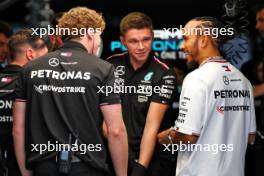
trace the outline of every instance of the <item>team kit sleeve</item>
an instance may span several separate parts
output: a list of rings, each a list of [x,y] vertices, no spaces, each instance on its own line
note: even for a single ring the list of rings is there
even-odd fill
[[[201,132],[203,125],[206,108],[205,106],[206,98],[206,92],[204,83],[200,80],[196,79],[193,79],[187,76],[183,83],[182,91],[180,96],[179,113],[177,120],[175,122],[175,127],[174,127],[178,132],[189,135],[194,135],[199,136]]]
[[[250,111],[250,125],[249,134],[255,134],[256,132],[256,122],[255,109],[254,100],[253,91],[252,93],[253,88],[252,87],[250,94],[250,108],[251,106]]]
[[[15,87],[15,101],[20,101],[25,102],[27,99],[27,93],[26,95],[27,86],[26,84],[27,80],[26,80],[28,76],[26,74],[26,67],[24,67],[20,73],[16,82]]]
[[[177,87],[176,78],[174,71],[171,69],[169,70],[168,70],[154,86],[152,91],[153,95],[152,96],[151,101],[154,102],[165,104],[167,104],[167,105],[171,103],[175,97],[177,91]]]
[[[114,91],[114,87],[115,79],[116,79],[114,73],[115,69],[113,65],[111,65],[111,66],[108,72],[107,72],[108,74],[106,78],[103,82],[100,88],[104,91],[100,91],[100,103],[101,107],[103,105],[116,104],[121,104],[120,95]]]

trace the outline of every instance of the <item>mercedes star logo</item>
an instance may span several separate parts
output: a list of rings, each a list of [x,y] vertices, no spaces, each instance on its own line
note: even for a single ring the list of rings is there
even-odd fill
[[[125,74],[125,66],[117,66],[115,70],[115,74],[116,76],[120,76]]]
[[[59,59],[55,58],[50,58],[48,62],[50,66],[54,67],[59,65]]]
[[[229,85],[229,80],[227,76],[223,76],[223,81],[225,85]]]

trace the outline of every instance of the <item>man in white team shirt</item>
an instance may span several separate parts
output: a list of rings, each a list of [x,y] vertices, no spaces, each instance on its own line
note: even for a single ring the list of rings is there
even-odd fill
[[[253,143],[254,141],[256,128],[254,107],[252,91],[252,86],[242,73],[222,58],[218,48],[224,40],[224,35],[205,35],[204,31],[208,28],[212,29],[221,27],[220,22],[211,17],[198,17],[188,22],[185,27],[185,31],[190,31],[184,33],[182,48],[186,54],[188,63],[195,62],[199,64],[199,68],[187,75],[183,83],[180,99],[179,115],[174,127],[162,132],[158,136],[159,142],[164,145],[165,150],[172,150],[179,149],[176,173],[176,176],[244,176],[244,165],[247,143]],[[197,34],[193,34],[195,28],[202,29],[203,33]]]

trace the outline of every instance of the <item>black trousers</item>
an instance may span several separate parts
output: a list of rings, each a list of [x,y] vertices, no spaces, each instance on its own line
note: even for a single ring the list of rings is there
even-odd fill
[[[14,161],[8,161],[7,164],[8,172],[8,176],[21,176],[21,174],[17,163],[16,160],[12,160]]]
[[[175,176],[176,170],[176,160],[168,159],[169,158],[164,158],[156,156],[153,156],[153,157],[149,166],[147,170],[147,176]],[[128,166],[128,176],[132,173],[133,165],[134,165],[134,161],[132,160],[130,160]]]
[[[5,158],[4,160],[0,161],[0,167],[2,170],[0,171],[0,175],[17,176],[21,176],[21,175],[18,164],[16,160],[15,154],[14,152],[13,145],[9,144],[11,145],[5,146],[6,147],[1,146],[2,151],[1,152],[2,155],[1,158]],[[4,157],[5,153],[7,156],[7,158]]]
[[[248,147],[246,155],[245,173],[245,176],[263,176],[264,168],[263,170],[264,156],[264,144],[259,144],[258,147],[256,143],[255,142],[255,146]]]
[[[78,162],[76,163],[72,163],[71,166],[70,172],[67,176],[109,176],[109,174],[97,170],[93,168],[82,162]],[[58,171],[58,163],[57,163],[53,161],[43,161],[35,164],[33,174],[34,172],[34,176],[66,176],[65,174],[60,174]]]
[[[160,158],[154,157],[151,162],[148,168],[148,176],[175,176],[176,172],[176,160],[170,160],[166,158]]]

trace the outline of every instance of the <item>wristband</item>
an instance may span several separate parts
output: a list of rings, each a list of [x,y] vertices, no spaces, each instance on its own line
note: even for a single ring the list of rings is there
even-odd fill
[[[137,162],[135,162],[133,168],[132,172],[130,176],[147,176],[147,170],[144,166]]]
[[[171,136],[169,134],[167,137],[168,141],[169,139],[170,144],[173,144],[173,140]]]

